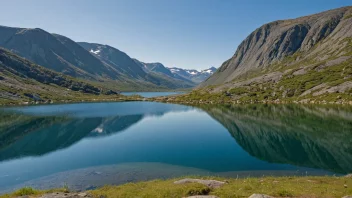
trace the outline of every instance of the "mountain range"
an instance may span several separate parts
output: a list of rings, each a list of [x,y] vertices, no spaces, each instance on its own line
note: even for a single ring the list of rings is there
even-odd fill
[[[157,72],[150,72],[146,70],[137,62],[125,53],[111,46],[99,44],[83,42],[76,42],[67,37],[57,34],[50,33],[38,28],[17,28],[0,26],[0,47],[7,49],[11,52],[36,64],[52,70],[75,78],[79,78],[97,83],[101,86],[113,89],[133,91],[140,90],[160,90],[184,88],[191,88],[200,82],[194,82],[184,78],[178,78],[171,75],[161,75]]]
[[[216,68],[215,67],[211,67],[208,69],[203,70],[199,71],[194,69],[185,69],[174,67],[167,67],[165,66],[161,63],[155,62],[157,63],[145,63],[137,60],[137,59],[133,59],[148,73],[155,73],[164,75],[169,77],[178,79],[186,81],[188,81],[194,84],[198,84],[210,77],[216,70]]]
[[[177,75],[187,79],[189,79],[197,84],[202,82],[208,78],[217,70],[215,67],[211,67],[207,69],[199,71],[194,69],[185,69],[174,67],[170,67],[172,68],[167,68],[175,75]]]

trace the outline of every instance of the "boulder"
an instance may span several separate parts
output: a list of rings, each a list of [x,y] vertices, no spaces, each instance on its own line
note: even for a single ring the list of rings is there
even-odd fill
[[[203,184],[211,188],[218,188],[225,184],[225,182],[214,180],[209,180],[195,179],[185,178],[187,179],[182,179],[174,182],[174,184],[179,184],[194,183],[198,183]]]
[[[68,193],[56,192],[58,193],[54,193],[46,194],[40,197],[41,198],[75,198],[92,197],[88,194],[83,192],[81,193]]]
[[[248,198],[275,198],[273,197],[268,195],[262,194],[253,194]]]

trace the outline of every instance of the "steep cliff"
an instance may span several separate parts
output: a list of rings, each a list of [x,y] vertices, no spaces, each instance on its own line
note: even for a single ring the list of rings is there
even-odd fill
[[[351,45],[352,31],[352,7],[345,7],[337,9],[331,10],[317,14],[289,20],[282,20],[269,23],[262,26],[253,32],[239,45],[237,50],[231,58],[223,63],[216,73],[199,86],[204,87],[211,85],[222,85],[249,79],[276,71],[282,72],[278,76],[279,80],[291,69],[295,70],[306,68],[306,71],[300,73],[306,73],[310,71],[322,69],[329,66],[334,66],[347,61],[351,62],[352,49]],[[341,76],[349,78],[347,74]],[[237,87],[230,85],[226,87]]]

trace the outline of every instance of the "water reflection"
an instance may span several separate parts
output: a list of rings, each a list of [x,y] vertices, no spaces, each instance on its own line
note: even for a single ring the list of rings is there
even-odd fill
[[[34,106],[3,109],[0,113],[0,161],[28,156],[35,156],[42,155],[57,150],[69,147],[86,137],[100,137],[120,132],[135,124],[147,116],[161,116],[166,113],[170,112],[185,111],[193,108],[185,106],[146,102],[127,102],[125,103],[105,103],[83,104],[53,105]]]
[[[67,182],[71,180],[73,185],[93,184],[93,178],[100,180],[95,185],[115,184],[152,178],[163,178],[187,174],[233,176],[242,175],[248,176],[278,173],[282,175],[302,175],[307,171],[311,174],[348,173],[352,172],[352,109],[344,107],[305,106],[285,105],[252,105],[244,106],[212,105],[193,107],[178,105],[147,102],[128,102],[124,103],[105,103],[35,106],[6,109],[0,113],[0,189],[15,185],[34,185],[39,183],[50,185],[45,187],[61,187],[55,181]],[[113,176],[119,174],[119,179]],[[77,184],[78,179],[82,182]]]
[[[305,167],[317,168],[327,170],[338,173],[352,173],[352,112],[350,108],[342,107],[307,106],[287,105],[248,105],[246,106],[201,106],[201,108],[227,128],[240,146],[252,156],[269,162],[289,164]]]

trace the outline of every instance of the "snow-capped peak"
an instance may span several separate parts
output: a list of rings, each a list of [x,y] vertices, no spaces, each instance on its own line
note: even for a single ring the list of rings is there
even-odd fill
[[[195,75],[199,73],[195,71],[192,71],[186,70],[186,72],[192,75]]]
[[[179,72],[181,70],[173,68],[169,68],[169,70],[173,73]]]
[[[201,72],[205,72],[210,74],[214,72],[213,71],[209,69],[208,70],[204,70]]]

